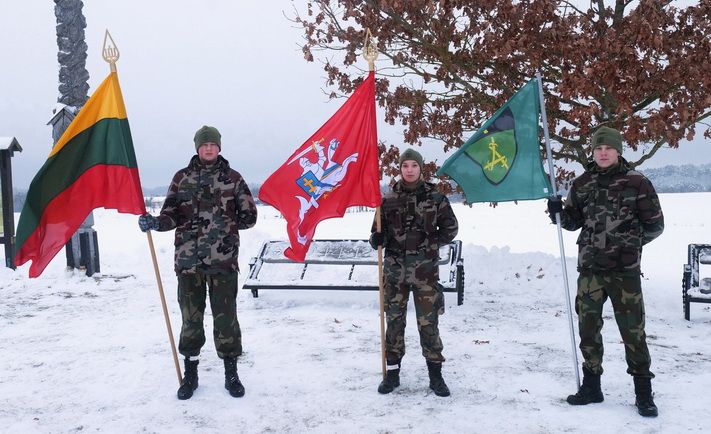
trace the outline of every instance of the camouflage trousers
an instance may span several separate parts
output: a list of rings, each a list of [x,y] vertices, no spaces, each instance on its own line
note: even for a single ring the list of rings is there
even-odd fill
[[[629,275],[612,271],[604,272],[596,272],[582,271],[578,278],[578,290],[576,298],[576,311],[579,321],[580,347],[584,360],[583,366],[595,374],[602,374],[603,344],[601,332],[603,325],[602,313],[604,304],[609,297],[612,303],[614,314],[625,348],[626,360],[628,367],[627,372],[634,376],[653,378],[654,376],[650,371],[651,359],[646,341],[645,326],[645,314],[640,275]]]
[[[438,323],[439,315],[444,314],[444,296],[438,282],[438,266],[436,260],[428,259],[419,256],[393,256],[387,255],[384,260],[384,297],[387,326],[385,343],[387,364],[398,364],[405,353],[405,344],[404,335],[406,324],[407,307],[410,291],[413,295],[422,354],[428,361],[441,363],[445,360],[442,355],[443,345],[439,335]]]
[[[236,299],[238,286],[236,273],[208,275],[200,273],[179,273],[178,278],[178,299],[182,316],[182,324],[179,343],[179,353],[185,356],[197,356],[206,341],[203,322],[206,304],[207,288],[209,285],[209,293],[210,305],[213,317],[213,337],[217,353],[220,358],[231,357],[236,357],[242,354],[241,333],[236,310]]]

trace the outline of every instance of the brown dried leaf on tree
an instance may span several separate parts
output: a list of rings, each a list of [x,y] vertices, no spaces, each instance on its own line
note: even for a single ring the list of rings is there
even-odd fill
[[[658,0],[598,0],[581,9],[579,3],[557,0],[496,0],[446,1],[424,0],[308,0],[306,15],[295,14],[294,21],[303,27],[305,38],[303,50],[306,61],[314,61],[314,52],[331,58],[325,65],[328,85],[336,88],[333,97],[350,93],[364,75],[357,68],[366,27],[377,36],[381,60],[378,71],[377,100],[388,123],[405,125],[403,143],[414,145],[439,141],[445,151],[458,147],[538,70],[543,77],[554,158],[560,162],[575,162],[585,165],[589,157],[586,145],[594,129],[605,124],[622,130],[627,148],[641,151],[641,156],[631,163],[634,168],[653,156],[662,147],[678,147],[681,140],[693,138],[699,125],[705,138],[711,137],[711,126],[704,122],[711,114],[711,2],[705,0],[684,8],[676,8],[673,2]],[[383,174],[392,175],[399,150],[381,143]],[[571,179],[575,173],[558,164],[556,173],[559,184]],[[437,166],[433,163],[425,167],[425,176],[430,177]],[[334,63],[333,54],[339,53],[340,64]]]

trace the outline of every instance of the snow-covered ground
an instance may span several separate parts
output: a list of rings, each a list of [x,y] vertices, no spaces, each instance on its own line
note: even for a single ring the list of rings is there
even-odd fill
[[[64,253],[59,254],[40,278],[29,280],[26,267],[0,270],[0,431],[5,432],[349,432],[543,432],[707,432],[711,423],[708,407],[711,382],[711,305],[692,304],[692,322],[684,321],[681,302],[681,277],[688,243],[711,243],[711,193],[661,194],[666,220],[666,233],[644,249],[643,264],[648,337],[656,378],[653,382],[660,417],[646,420],[635,413],[632,379],[626,374],[623,349],[609,303],[606,307],[604,403],[573,408],[563,401],[575,386],[556,230],[544,213],[545,202],[503,203],[497,207],[456,205],[466,269],[465,304],[457,307],[455,294],[447,293],[447,312],[440,320],[447,361],[443,371],[453,396],[441,399],[429,391],[425,363],[420,353],[412,306],[400,389],[386,396],[375,391],[380,380],[380,340],[377,293],[336,291],[261,291],[258,299],[243,289],[237,298],[245,352],[237,367],[248,394],[242,399],[231,398],[223,387],[223,369],[211,339],[211,316],[206,322],[208,340],[199,366],[200,386],[191,400],[179,402],[174,395],[178,386],[146,238],[137,228],[136,217],[103,210],[94,212],[100,247],[102,274],[89,278],[78,272],[66,271]],[[264,240],[285,238],[284,223],[271,208],[261,207],[257,227],[242,232],[241,266],[244,271]],[[174,331],[179,332],[179,313],[175,293],[172,233],[153,234]],[[321,223],[316,238],[363,238],[369,233],[372,211]],[[571,292],[575,284],[575,233],[564,233]],[[710,266],[702,266],[702,275],[711,276]]]

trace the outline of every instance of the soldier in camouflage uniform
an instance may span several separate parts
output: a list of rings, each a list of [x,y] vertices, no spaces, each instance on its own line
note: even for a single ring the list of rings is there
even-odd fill
[[[381,207],[382,219],[382,230],[378,233],[374,222],[370,242],[374,248],[382,244],[385,251],[383,270],[387,328],[385,341],[387,365],[386,377],[379,385],[378,392],[382,394],[390,393],[400,384],[399,375],[401,360],[405,353],[404,333],[409,293],[413,293],[422,353],[426,360],[430,379],[430,388],[439,396],[449,396],[450,392],[441,375],[443,345],[438,331],[438,318],[444,311],[444,297],[438,276],[439,248],[453,240],[458,230],[458,223],[447,198],[436,190],[433,184],[424,182],[421,176],[422,155],[409,148],[400,157],[401,180],[395,183],[391,192],[384,196]]]
[[[238,172],[230,168],[228,161],[221,156],[221,136],[216,128],[204,126],[195,133],[194,142],[197,153],[187,167],[177,172],[173,178],[163,207],[158,218],[147,214],[139,217],[139,226],[144,232],[148,230],[166,231],[175,229],[175,269],[178,280],[178,299],[182,316],[182,325],[178,349],[185,358],[185,376],[177,394],[179,399],[189,399],[198,385],[197,367],[200,351],[205,342],[203,321],[208,286],[213,320],[213,336],[218,356],[225,361],[225,387],[233,397],[241,397],[246,392],[237,374],[236,359],[242,352],[241,333],[236,310],[238,267],[239,231],[254,226],[257,218],[257,208],[246,183]]]
[[[584,174],[574,180],[564,207],[559,198],[549,199],[548,210],[555,224],[555,213],[560,213],[562,227],[571,231],[582,229],[577,241],[579,247],[578,262],[579,272],[576,309],[579,319],[580,348],[584,359],[583,367],[584,379],[579,391],[566,399],[572,405],[582,405],[604,401],[599,379],[602,372],[603,345],[601,331],[603,325],[602,312],[605,301],[610,298],[618,326],[625,345],[627,372],[633,376],[638,412],[644,416],[656,416],[658,412],[652,398],[651,379],[655,377],[650,370],[651,360],[646,341],[645,327],[645,313],[640,280],[640,263],[642,247],[660,235],[665,227],[659,199],[650,181],[640,173],[633,170],[622,156],[622,138],[619,131],[603,126],[595,132],[592,139],[593,157]]]

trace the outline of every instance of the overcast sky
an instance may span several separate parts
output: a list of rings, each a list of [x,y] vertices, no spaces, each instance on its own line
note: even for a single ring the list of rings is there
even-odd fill
[[[294,6],[303,11],[304,0],[261,0],[153,1],[123,0],[119,2],[86,1],[84,5],[90,94],[109,72],[108,66],[101,57],[104,32],[108,27],[121,52],[118,70],[144,188],[167,185],[175,171],[183,167],[195,152],[192,140],[195,131],[204,124],[216,126],[222,132],[223,154],[248,182],[261,182],[274,170],[338,108],[343,100],[329,101],[323,91],[325,81],[321,63],[305,63],[301,50],[302,32],[284,16],[294,16]],[[47,157],[52,145],[51,127],[47,125],[58,96],[58,70],[54,2],[45,1],[3,1],[0,19],[0,136],[15,136],[24,150],[13,158],[13,180],[15,188],[26,188]],[[643,168],[671,164],[711,162],[709,147],[698,134],[694,143],[686,143],[678,150],[663,150]],[[379,137],[398,144],[401,128],[385,125],[379,108]]]

